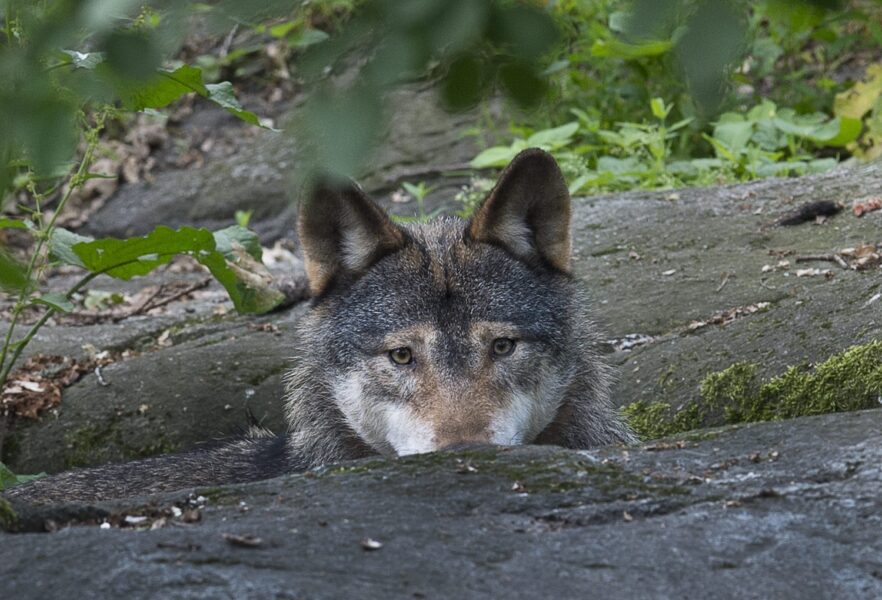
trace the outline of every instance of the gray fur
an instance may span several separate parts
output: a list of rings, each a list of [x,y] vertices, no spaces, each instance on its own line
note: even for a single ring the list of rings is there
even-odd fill
[[[508,323],[523,341],[518,355],[492,365],[492,375],[497,389],[540,389],[544,377],[557,383],[540,401],[551,416],[538,434],[522,442],[581,448],[636,441],[609,401],[610,373],[598,354],[599,337],[587,311],[588,303],[569,271],[569,201],[559,170],[548,154],[533,149],[520,155],[500,178],[500,183],[471,223],[450,217],[402,228],[377,215],[378,208],[355,187],[338,193],[332,186],[323,186],[301,209],[301,233],[315,276],[311,311],[299,324],[296,366],[286,376],[286,414],[289,428],[283,439],[260,435],[186,453],[65,473],[13,488],[6,496],[35,502],[88,501],[202,485],[253,481],[332,462],[389,452],[389,447],[360,437],[335,398],[334,382],[353,374],[363,375],[362,402],[369,406],[388,402],[405,406],[418,400],[408,378],[386,365],[384,376],[375,367],[387,349],[382,342],[391,332],[424,326],[434,333],[433,366],[448,389],[444,398],[454,398],[468,419],[469,402],[484,393],[470,377],[482,367],[468,332],[475,322]],[[356,242],[369,244],[363,253],[348,240],[346,247],[322,242],[329,233],[344,238],[341,228],[359,226]],[[334,255],[343,252],[372,258],[369,264]],[[543,214],[543,193],[555,195],[548,214]],[[519,198],[513,210],[502,193]],[[359,205],[337,212],[334,203]],[[326,222],[342,213],[340,224]]]

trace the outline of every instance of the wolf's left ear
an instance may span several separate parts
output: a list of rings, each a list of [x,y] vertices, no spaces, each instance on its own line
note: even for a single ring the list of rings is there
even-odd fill
[[[311,291],[314,296],[321,295],[336,278],[358,276],[381,258],[398,250],[405,244],[406,238],[404,232],[390,220],[386,213],[367,196],[354,182],[347,180],[333,180],[325,178],[318,181],[313,185],[312,191],[301,204],[298,222],[298,232],[304,252],[306,269]]]
[[[546,264],[562,272],[571,272],[570,198],[566,182],[556,162],[550,154],[534,147],[519,153],[502,173],[496,185],[467,225],[467,233],[474,240],[500,246],[529,264]]]

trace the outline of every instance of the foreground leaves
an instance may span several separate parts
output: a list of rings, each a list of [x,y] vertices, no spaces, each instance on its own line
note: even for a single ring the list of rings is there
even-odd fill
[[[79,266],[93,273],[98,273],[124,280],[148,274],[156,268],[169,262],[177,255],[191,256],[209,269],[212,274],[225,288],[238,313],[264,313],[278,306],[284,299],[284,294],[272,286],[272,278],[260,262],[261,250],[255,234],[236,225],[213,233],[206,229],[185,227],[175,230],[161,225],[145,236],[123,239],[111,238],[92,240],[60,228],[55,231],[50,241],[50,250],[53,258],[65,264]]]

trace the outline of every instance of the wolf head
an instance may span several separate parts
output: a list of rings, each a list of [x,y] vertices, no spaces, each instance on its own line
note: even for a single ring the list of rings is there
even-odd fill
[[[536,441],[581,446],[626,439],[627,433],[608,411],[606,373],[592,349],[596,343],[571,274],[570,200],[565,181],[552,156],[540,150],[527,150],[514,159],[470,221],[448,218],[404,227],[395,223],[354,184],[321,182],[301,206],[299,232],[314,300],[302,327],[299,366],[289,377],[289,420],[295,437],[333,436],[342,428],[348,434],[336,434],[336,449],[360,444],[388,456],[420,453],[465,443],[522,444]],[[612,430],[622,431],[624,436],[607,435]]]

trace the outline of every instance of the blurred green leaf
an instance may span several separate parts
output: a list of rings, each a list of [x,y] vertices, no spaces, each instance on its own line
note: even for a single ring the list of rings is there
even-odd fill
[[[89,52],[85,53],[73,50],[62,50],[62,53],[66,55],[70,58],[71,64],[77,68],[81,68],[89,70],[93,70],[106,59],[102,52]]]
[[[464,110],[477,104],[489,86],[489,70],[482,60],[472,55],[464,55],[452,62],[446,75],[442,82],[441,95],[446,106],[453,110]]]
[[[606,40],[596,40],[591,49],[591,55],[598,57],[607,57],[627,59],[633,59],[663,55],[669,52],[674,46],[673,42],[667,40],[653,41],[635,44],[628,43],[615,39],[608,39]]]
[[[720,103],[723,93],[723,84],[731,67],[744,52],[746,31],[745,16],[730,0],[704,0],[688,20],[687,30],[679,39],[676,47],[678,60],[683,69],[693,96],[705,112],[712,113]]]
[[[31,475],[17,475],[10,470],[6,465],[0,462],[0,492],[10,488],[10,487],[43,477],[47,474],[42,473]]]
[[[161,63],[161,55],[153,40],[143,32],[132,30],[121,29],[112,31],[104,40],[102,48],[105,59],[105,64],[116,76],[125,81],[144,82],[152,78]]]
[[[0,229],[30,229],[31,227],[28,223],[22,220],[9,218],[5,217],[0,217]]]
[[[25,287],[28,283],[25,268],[3,251],[0,251],[0,289],[7,291],[18,291]]]
[[[568,144],[572,137],[579,129],[579,123],[574,121],[558,127],[539,131],[527,138],[526,143],[529,146],[543,146],[551,148]]]
[[[76,309],[74,305],[64,294],[54,293],[45,293],[40,296],[31,300],[32,303],[48,306],[60,312],[65,313],[71,312]]]
[[[499,79],[504,90],[520,105],[527,108],[536,106],[545,95],[547,88],[546,80],[537,73],[532,66],[526,63],[509,63],[502,65],[499,69]]]
[[[85,264],[73,250],[73,246],[78,243],[91,242],[93,238],[77,234],[61,227],[56,227],[51,233],[48,243],[50,259],[58,261],[63,264],[85,268]]]

